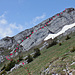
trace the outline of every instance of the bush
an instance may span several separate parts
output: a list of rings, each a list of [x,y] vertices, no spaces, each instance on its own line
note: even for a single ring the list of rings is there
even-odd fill
[[[51,47],[57,44],[57,42],[56,41],[52,41],[52,43],[51,43],[47,46],[47,50],[50,46]]]
[[[71,52],[75,52],[75,47],[74,47],[69,51]]]
[[[31,55],[29,53],[27,60],[28,58],[27,62],[30,63],[32,60],[33,62],[33,59]]]
[[[71,38],[70,36],[69,38],[68,34],[65,40],[67,40]]]
[[[46,70],[49,66],[50,65],[46,65],[45,69],[46,67]]]
[[[1,75],[5,75],[6,73],[6,71],[4,69],[0,74]]]
[[[5,69],[6,68],[6,64],[2,67],[1,71]]]
[[[5,70],[7,71],[11,71],[9,70],[14,67],[16,62],[13,60],[11,61],[10,62],[6,67]]]
[[[23,60],[23,56],[19,56],[19,61],[22,61]]]
[[[39,49],[37,48],[35,48],[34,51],[35,53],[33,57],[35,58],[39,56],[41,54]]]
[[[60,46],[63,44],[59,43],[59,47]]]

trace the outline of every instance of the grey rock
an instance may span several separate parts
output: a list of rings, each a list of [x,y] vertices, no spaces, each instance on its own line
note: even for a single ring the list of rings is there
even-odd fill
[[[71,65],[74,65],[75,63],[74,61]]]
[[[60,30],[61,32],[61,30],[65,25],[69,25],[70,24],[75,23],[75,9],[73,8],[67,8],[65,12],[63,11],[61,15],[61,13],[57,13],[60,15],[58,17],[57,14],[47,19],[35,26],[29,29],[27,29],[12,37],[6,37],[0,40],[0,48],[5,48],[10,49],[8,48],[13,49],[13,53],[18,42],[21,46],[22,46],[24,47],[20,47],[18,51],[20,52],[21,50],[26,51],[30,50],[29,49],[42,43],[42,42],[50,32],[51,34],[55,33],[58,33]],[[75,27],[72,28],[68,30],[63,34],[64,36],[72,32],[75,32]],[[27,39],[25,38],[28,36],[30,35],[32,36]],[[39,28],[44,26],[45,28],[43,28],[40,30]],[[45,47],[44,45],[41,49]],[[45,23],[47,26],[45,27]],[[56,16],[55,17],[55,18],[52,17]],[[34,32],[33,34],[31,33]],[[24,40],[23,42],[21,41]],[[51,20],[52,18],[52,22]],[[49,22],[50,20],[50,24]],[[47,22],[48,24],[46,24]],[[37,29],[37,33],[36,31]]]

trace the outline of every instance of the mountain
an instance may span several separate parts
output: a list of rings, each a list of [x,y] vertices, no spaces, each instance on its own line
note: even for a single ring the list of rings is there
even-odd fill
[[[68,66],[69,68],[73,68],[74,69],[73,65],[71,66],[71,64],[75,63],[75,59],[74,58],[75,56],[74,56],[75,54],[74,54],[75,48],[73,48],[75,46],[75,42],[74,41],[75,39],[74,38],[75,38],[75,8],[67,8],[67,9],[65,9],[64,11],[61,12],[56,14],[57,14],[43,21],[43,22],[39,23],[39,24],[29,29],[27,29],[12,37],[10,37],[8,36],[0,40],[0,63],[1,65],[0,65],[0,69],[3,69],[4,67],[2,68],[3,65],[6,64],[9,65],[9,61],[12,62],[15,60],[16,62],[14,63],[14,66],[11,68],[10,72],[7,72],[7,73],[10,73],[10,75],[16,75],[16,73],[20,73],[19,75],[21,75],[21,71],[20,70],[17,72],[17,70],[15,70],[15,72],[12,72],[14,69],[16,69],[24,65],[28,67],[27,65],[31,65],[29,66],[31,68],[30,71],[32,71],[33,69],[34,75],[39,75],[41,73],[41,75],[43,75],[43,73],[46,73],[47,70],[49,74],[49,71],[48,71],[52,67],[52,69],[50,70],[53,75],[55,72],[57,73],[57,71],[60,71],[60,68],[64,70],[65,68],[64,66],[66,66],[66,70],[67,72],[69,71],[69,72],[71,72],[71,69],[69,70],[67,67]],[[35,47],[36,49],[41,49],[39,50],[41,52],[41,55],[39,57],[37,57],[37,59],[35,59],[33,56],[36,53],[31,50],[34,50]],[[34,58],[34,61],[32,63],[29,64],[27,64],[28,62],[27,62],[27,58],[28,57],[27,54],[30,54]],[[19,58],[21,59],[21,56],[20,55],[23,55],[23,60],[21,60],[21,62],[19,61]],[[53,67],[57,67],[58,66],[58,68],[57,69],[54,69],[54,70],[57,70],[57,71],[52,71],[53,70]],[[45,67],[46,64],[49,63],[48,66],[47,65],[45,69],[42,69],[43,67]],[[65,38],[67,36],[68,39],[71,39],[67,41]],[[4,71],[5,72],[5,70],[2,71],[0,71],[1,74]],[[61,63],[57,65],[56,63],[59,63],[61,61]],[[21,68],[22,69],[22,72],[24,68],[23,67]],[[23,73],[25,75],[24,73],[27,73],[25,71]],[[68,35],[71,35],[71,37],[68,36]],[[63,59],[65,59],[65,61],[63,61]],[[54,65],[54,62],[56,62]],[[62,62],[64,62],[62,65]],[[71,57],[70,59],[68,58]],[[55,42],[55,40],[57,41]],[[38,48],[36,48],[37,46]],[[33,66],[35,67],[33,68]],[[51,66],[50,68],[49,66]],[[69,62],[72,61],[72,62]],[[7,66],[6,67],[8,68]],[[73,70],[72,70],[73,73]],[[67,56],[67,55],[69,55]],[[68,56],[70,56],[68,57]],[[10,60],[8,61],[8,60]],[[57,61],[59,61],[57,62]],[[67,62],[65,63],[65,62]],[[41,64],[43,64],[41,65]],[[56,64],[56,66],[55,65]],[[67,64],[69,64],[67,65]],[[63,66],[63,65],[65,65]],[[39,66],[37,67],[37,66]],[[68,69],[68,71],[67,70]],[[64,39],[63,38],[64,38]],[[57,42],[58,42],[58,43]],[[56,43],[56,44],[55,43]],[[27,53],[28,52],[28,53]],[[72,52],[73,52],[73,53]],[[72,56],[71,55],[72,55]],[[64,56],[64,57],[63,56]],[[73,59],[72,58],[73,58]],[[14,59],[14,60],[13,60]],[[26,59],[26,60],[25,59]],[[13,61],[12,61],[13,60]],[[62,61],[61,60],[62,60]],[[68,62],[67,61],[68,61]],[[50,62],[50,63],[49,62]],[[36,63],[36,64],[35,64]],[[26,64],[27,64],[27,65]],[[33,64],[34,64],[34,65]],[[32,65],[33,65],[33,66]],[[59,69],[58,69],[59,68]],[[62,70],[61,70],[62,71]],[[10,72],[11,72],[11,73]],[[37,73],[38,72],[38,73]],[[13,73],[13,74],[12,74]]]
[[[43,41],[44,43],[44,39],[50,34],[56,34],[62,30],[62,29],[65,25],[69,25],[75,23],[75,8],[68,8],[63,11],[59,13],[58,13],[55,15],[47,19],[35,26],[29,29],[27,29],[12,37],[8,37],[8,36],[0,40],[0,52],[2,52],[2,50],[8,50],[9,49],[10,50],[11,48],[12,52],[10,53],[13,53],[17,46],[18,45],[19,45],[18,48],[19,48],[19,52],[22,51],[27,51],[33,47],[38,45],[42,43]],[[69,29],[64,33],[63,34],[64,36],[71,33],[71,32],[75,32],[75,26]]]

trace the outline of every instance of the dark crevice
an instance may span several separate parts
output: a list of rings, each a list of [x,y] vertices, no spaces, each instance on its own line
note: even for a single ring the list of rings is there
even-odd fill
[[[34,42],[32,42],[30,46],[34,44]]]

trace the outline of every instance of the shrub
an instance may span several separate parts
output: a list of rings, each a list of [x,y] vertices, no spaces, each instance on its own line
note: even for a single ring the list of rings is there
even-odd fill
[[[46,70],[49,66],[48,64],[46,67]]]
[[[52,43],[51,43],[47,46],[47,50],[50,46],[51,47],[57,44],[57,42],[56,41],[52,41]]]
[[[31,55],[29,53],[27,60],[28,58],[27,62],[30,63],[32,60],[33,62],[33,59]]]
[[[39,56],[41,54],[39,48],[35,48],[34,51],[35,53],[33,57],[35,58]]]
[[[63,44],[59,43],[59,47],[60,46]]]
[[[10,69],[14,67],[16,62],[14,60],[10,61],[10,64],[9,62],[5,69],[6,71],[10,71]]]
[[[67,40],[71,38],[70,36],[69,38],[68,34],[65,40]]]
[[[75,47],[74,47],[69,51],[71,52],[75,52]]]
[[[4,69],[0,74],[1,75],[5,75],[6,73],[6,71]]]
[[[22,61],[23,60],[23,56],[19,56],[19,61]]]
[[[1,71],[5,69],[6,68],[6,64],[2,67]]]

